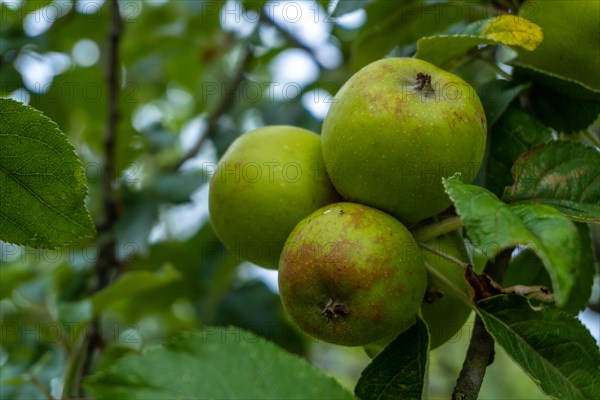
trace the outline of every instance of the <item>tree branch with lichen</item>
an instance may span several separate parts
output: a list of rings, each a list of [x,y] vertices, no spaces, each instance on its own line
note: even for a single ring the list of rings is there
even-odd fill
[[[465,359],[452,395],[452,400],[476,400],[478,396],[485,374],[488,365],[493,362],[494,352],[494,340],[487,331],[481,318],[477,315],[475,322],[471,338]],[[512,249],[507,249],[498,254],[493,262],[488,262],[484,271],[490,278],[497,282],[501,282],[512,253]]]

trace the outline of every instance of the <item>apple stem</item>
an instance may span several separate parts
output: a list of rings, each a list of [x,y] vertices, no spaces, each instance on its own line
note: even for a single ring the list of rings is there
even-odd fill
[[[425,96],[428,96],[429,94],[434,92],[434,90],[431,84],[431,76],[423,73],[419,72],[416,77],[416,81],[417,85],[416,89],[420,91],[424,92]]]
[[[349,311],[346,306],[342,303],[336,300],[330,298],[324,308],[321,312],[321,315],[324,315],[329,322],[334,318],[338,316],[345,316],[349,314]]]

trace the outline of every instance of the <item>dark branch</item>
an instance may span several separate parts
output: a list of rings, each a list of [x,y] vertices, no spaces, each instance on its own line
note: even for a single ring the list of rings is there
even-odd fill
[[[102,193],[102,219],[97,227],[98,257],[95,267],[95,276],[96,280],[92,292],[97,292],[110,285],[112,274],[118,264],[116,253],[116,240],[112,229],[118,218],[118,207],[117,196],[113,186],[113,179],[116,175],[116,157],[117,127],[120,116],[118,100],[120,84],[119,69],[119,49],[123,28],[122,20],[120,16],[118,0],[111,0],[108,4],[110,21],[107,60],[107,105],[108,115],[103,142],[104,155],[103,160]],[[88,374],[96,349],[103,347],[104,343],[100,333],[99,321],[94,319],[86,333],[81,349],[83,353],[79,360],[70,392],[64,395],[80,398],[84,397],[83,389],[81,384],[84,376]]]
[[[103,232],[110,231],[117,217],[117,209],[116,194],[113,188],[113,178],[115,177],[116,165],[116,150],[117,124],[120,117],[118,101],[119,91],[119,46],[123,28],[119,10],[118,0],[111,0],[109,5],[110,9],[110,20],[109,39],[107,63],[107,89],[108,93],[107,102],[108,118],[106,126],[103,144],[104,146],[104,168],[102,180],[102,192],[104,196],[103,203],[103,218],[102,225],[99,227]]]
[[[240,61],[229,82],[222,97],[220,102],[214,110],[208,117],[206,122],[206,126],[201,136],[191,149],[183,156],[173,168],[175,170],[179,169],[184,163],[195,156],[203,146],[207,140],[212,138],[216,135],[218,126],[219,119],[230,110],[237,96],[238,90],[244,79],[244,74],[247,70],[253,58],[252,47],[248,45],[241,57]]]
[[[475,322],[470,343],[464,363],[452,395],[452,400],[476,400],[481,387],[487,366],[493,361],[494,353],[494,340],[487,331],[480,317],[477,316]]]
[[[462,368],[452,395],[452,400],[476,400],[483,381],[487,366],[493,362],[494,352],[494,340],[487,331],[480,317],[477,315],[468,350]],[[502,252],[495,258],[494,262],[488,262],[485,269],[484,273],[497,282],[501,282],[512,253],[512,249],[507,249]]]

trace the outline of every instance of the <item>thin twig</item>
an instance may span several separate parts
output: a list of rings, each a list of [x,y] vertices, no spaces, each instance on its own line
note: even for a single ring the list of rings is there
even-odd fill
[[[40,391],[45,395],[48,400],[55,400],[55,398],[51,393],[49,389],[34,375],[30,373],[28,377],[31,383]]]
[[[248,45],[241,57],[240,61],[229,82],[218,105],[207,119],[204,131],[194,145],[177,163],[172,169],[178,170],[184,163],[195,156],[203,146],[207,140],[213,138],[217,131],[219,119],[232,108],[240,86],[244,79],[244,74],[248,68],[253,58],[252,46]]]
[[[91,292],[95,293],[110,285],[111,276],[118,263],[116,255],[116,239],[113,232],[113,228],[118,218],[118,204],[113,184],[116,168],[116,155],[117,125],[120,117],[118,100],[120,84],[119,71],[119,48],[123,29],[118,0],[111,0],[108,4],[110,21],[107,60],[107,87],[108,91],[107,102],[108,115],[103,142],[104,153],[103,160],[102,193],[102,221],[97,225],[98,258],[95,265],[95,274],[96,282]],[[83,397],[82,379],[89,371],[95,351],[104,344],[100,334],[99,321],[94,319],[82,340],[81,347],[76,349],[84,353],[73,355],[77,361],[72,367],[72,382],[65,382],[64,397],[73,396],[79,398]]]
[[[494,352],[494,340],[487,331],[481,318],[477,315],[468,350],[462,368],[452,395],[452,400],[476,400],[483,381],[487,366],[493,362]],[[497,282],[501,282],[505,270],[508,265],[512,253],[512,249],[507,249],[502,252],[495,258],[494,262],[487,262],[484,273]]]
[[[419,242],[418,245],[422,248],[447,260],[453,263],[458,265],[464,269],[468,268],[469,264],[460,260],[433,247],[425,243]]]
[[[290,44],[294,47],[298,48],[305,51],[317,65],[321,70],[326,69],[319,60],[317,55],[315,51],[310,47],[301,41],[289,31],[280,25],[266,13],[263,13],[261,20],[262,21],[276,29],[286,40]]]

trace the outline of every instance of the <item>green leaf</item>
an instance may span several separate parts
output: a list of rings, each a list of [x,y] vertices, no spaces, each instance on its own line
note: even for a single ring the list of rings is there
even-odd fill
[[[594,339],[576,317],[554,309],[546,308],[536,311],[531,307],[526,299],[520,296],[496,296],[477,303],[477,309],[486,327],[497,343],[501,345],[509,355],[540,387],[545,393],[555,399],[586,400],[600,398],[600,354]]]
[[[305,354],[305,347],[303,338],[296,327],[292,325],[286,317],[278,295],[269,290],[263,282],[257,281],[249,281],[227,293],[223,298],[215,314],[214,323],[222,326],[233,325],[253,332],[275,343],[285,349],[297,354]]]
[[[492,193],[481,187],[463,184],[459,179],[454,177],[443,181],[447,192],[454,203],[458,214],[467,229],[468,234],[474,245],[480,249],[489,260],[495,257],[500,251],[517,246],[529,246],[542,261],[552,280],[554,292],[557,299],[557,304],[562,307],[568,304],[582,258],[582,245],[576,225],[553,207],[542,205],[516,205],[510,206],[502,202]]]
[[[431,63],[443,69],[451,70],[458,65],[463,58],[467,56],[468,52],[473,48],[479,45],[494,44],[493,40],[477,36],[459,35],[445,35],[443,36],[433,36],[420,38],[417,44],[417,50],[415,57]]]
[[[168,265],[163,270],[156,273],[145,271],[140,271],[130,272],[124,275],[116,282],[110,286],[96,294],[91,299],[94,313],[97,314],[118,303],[124,301],[132,301],[138,295],[149,296],[153,291],[174,283],[180,281],[181,277],[180,273],[172,267]]]
[[[577,274],[575,278],[575,283],[570,297],[568,302],[564,307],[565,310],[573,313],[577,313],[584,310],[587,306],[592,294],[592,288],[594,281],[594,275],[596,271],[594,248],[589,227],[583,223],[576,223],[578,229],[581,249],[581,260],[577,270]]]
[[[583,286],[578,286],[577,282],[582,281],[584,285],[591,285],[592,276],[587,273],[590,267],[589,260],[586,264],[586,256],[590,249],[586,247],[586,243],[576,225],[563,216],[554,208],[546,206],[528,205],[513,205],[510,209],[521,218],[535,239],[531,241],[529,245],[543,262],[553,282],[553,289],[557,298],[557,303],[563,310],[575,313],[584,309],[591,292],[589,287],[587,291],[580,291]],[[578,300],[582,295],[587,296],[582,302]],[[568,255],[560,253],[564,251],[571,251]],[[582,279],[582,276],[590,279]]]
[[[591,296],[595,266],[594,256],[590,234],[590,230],[586,224],[578,223],[577,225],[581,247],[580,251],[582,256],[574,277],[575,282],[568,301],[563,308],[565,310],[574,314],[585,309]],[[552,287],[552,281],[541,260],[537,257],[533,251],[525,248],[516,256],[511,259],[508,269],[504,275],[502,283],[504,287],[508,287],[516,285],[539,285],[547,287]]]
[[[523,249],[518,254],[511,259],[508,267],[503,277],[502,283],[503,287],[508,287],[516,285],[541,285],[549,288],[552,284],[551,280],[543,264],[533,251],[527,249]]]
[[[166,264],[173,264],[183,276],[178,295],[186,295],[198,302],[198,312],[202,321],[212,321],[222,297],[230,286],[232,281],[235,277],[235,268],[243,261],[238,255],[226,250],[214,232],[208,221],[196,234],[185,242],[176,241],[158,243],[150,247],[148,255],[144,257],[139,257],[129,265],[132,270],[158,270]]]
[[[418,317],[416,324],[401,334],[384,349],[361,374],[355,389],[355,393],[361,400],[408,399],[417,399],[426,398],[426,380],[428,364],[429,336],[426,324]]]
[[[593,278],[595,271],[595,261],[594,252],[591,240],[590,231],[587,225],[579,222],[577,226],[579,233],[579,237],[581,258],[579,264],[574,272],[574,284],[568,302],[563,306],[563,310],[570,312],[575,314],[585,309],[592,295]],[[541,285],[549,288],[552,287],[552,281],[541,260],[537,257],[533,251],[525,248],[516,257],[512,258],[503,279],[503,286],[506,287],[517,285]]]
[[[512,184],[510,171],[515,161],[521,155],[536,145],[552,139],[551,129],[542,124],[530,115],[522,111],[515,106],[510,106],[489,132],[489,156],[486,168],[486,187],[498,196],[502,195],[506,187]]]
[[[146,348],[141,354],[126,355],[107,368],[87,378],[84,383],[86,390],[97,399],[129,399],[133,400],[170,399],[318,399],[353,399],[352,394],[344,390],[337,382],[303,359],[291,355],[269,342],[247,331],[234,327],[217,328],[213,327],[199,332],[191,332],[175,338],[165,345]]]
[[[452,73],[460,77],[467,82],[478,91],[478,96],[487,96],[489,100],[495,100],[489,97],[496,95],[498,97],[498,92],[493,93],[496,88],[492,87],[492,93],[482,93],[479,91],[482,86],[487,86],[481,82],[493,82],[497,80],[498,72],[495,65],[492,64],[482,58],[473,58],[467,59],[462,63],[452,70]],[[486,118],[489,111],[486,111]],[[485,104],[481,98],[485,108]],[[489,118],[488,120],[488,127],[489,125]]]
[[[519,10],[519,14],[528,18],[540,26],[544,33],[544,41],[533,51],[518,51],[521,62],[567,78],[576,80],[590,87],[600,90],[600,53],[598,49],[600,42],[600,2],[593,0],[578,1],[574,3],[570,0],[528,0],[522,4]]]
[[[517,85],[509,81],[498,79],[484,84],[478,87],[476,91],[481,101],[485,111],[488,128],[493,126],[498,119],[506,110],[509,105],[527,86],[523,84]]]
[[[86,147],[101,155],[103,151],[103,137],[105,122],[108,116],[104,102],[106,90],[105,81],[105,76],[102,69],[98,68],[71,68],[64,73],[55,77],[52,82],[52,86],[48,90],[47,94],[32,96],[30,104],[56,123],[65,133],[77,132],[77,139],[85,142]],[[57,21],[49,31],[49,35],[60,27],[71,25],[68,20],[73,23],[80,19],[63,18]],[[70,43],[68,49],[72,49],[80,36],[71,35],[63,37]],[[117,143],[123,140],[123,134],[130,138],[133,129],[120,129]],[[108,19],[103,12],[98,14],[98,18],[105,18],[108,25]],[[90,31],[88,22],[86,30],[91,34],[97,32],[96,28]],[[129,147],[129,153],[138,153]],[[87,39],[91,39],[90,35],[84,34]],[[72,15],[82,15],[77,12]],[[65,49],[65,52],[72,51]],[[98,25],[102,22],[98,20]],[[46,36],[50,42],[50,37]],[[99,38],[99,43],[103,39]]]
[[[469,25],[460,33],[453,35],[444,35],[419,38],[417,45],[417,52],[415,57],[432,63],[444,69],[452,69],[456,64],[457,60],[465,57],[472,48],[481,45],[502,44],[512,46],[518,46],[529,49],[534,48],[541,42],[543,36],[539,27],[526,19],[515,16],[505,15],[476,22]]]
[[[0,191],[0,240],[17,244],[40,248],[56,248],[70,243],[79,238],[92,236],[95,230],[84,203],[87,190],[83,168],[74,150],[56,124],[35,109],[10,99],[0,99]]]
[[[572,132],[585,129],[597,119],[600,112],[600,90],[596,90],[570,78],[563,77],[547,71],[515,62],[512,62],[514,79],[518,82],[532,82],[528,97],[534,115],[545,124],[563,132]]]
[[[452,24],[458,22],[451,18],[439,18],[446,10],[447,4],[432,4],[426,5],[421,1],[407,1],[403,2],[389,1],[376,1],[366,5],[367,20],[364,26],[360,28],[358,36],[353,43],[352,52],[352,68],[357,70],[371,62],[383,57],[391,51],[396,46],[409,44],[414,42],[421,37],[442,31]]]
[[[33,278],[35,274],[31,268],[27,264],[18,263],[10,264],[9,264],[0,269],[0,300],[10,297],[13,291],[22,284]],[[1,254],[0,259],[2,259]]]
[[[510,203],[531,203],[551,205],[574,220],[600,222],[600,153],[596,149],[573,142],[561,141],[553,141],[543,145],[537,146],[517,159],[512,169],[514,184],[506,189],[503,196],[503,200]]]

